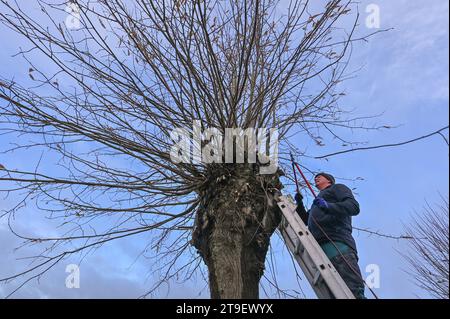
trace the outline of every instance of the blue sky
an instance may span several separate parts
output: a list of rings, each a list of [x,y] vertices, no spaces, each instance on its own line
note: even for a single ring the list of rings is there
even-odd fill
[[[410,0],[361,1],[361,33],[371,32],[364,28],[365,6],[372,3],[380,6],[381,28],[394,28],[390,31],[374,36],[368,43],[355,44],[349,70],[362,68],[355,77],[342,84],[347,94],[340,104],[355,111],[355,115],[384,114],[366,124],[388,124],[400,127],[391,130],[344,132],[345,136],[352,140],[368,141],[370,145],[399,142],[423,135],[447,125],[449,113],[448,36],[448,0]],[[408,222],[412,213],[420,211],[426,201],[433,203],[439,202],[439,194],[449,197],[448,163],[449,157],[448,148],[441,137],[436,136],[416,143],[399,147],[344,154],[332,158],[328,161],[307,159],[304,164],[312,169],[330,172],[337,177],[337,181],[356,188],[356,195],[361,207],[361,214],[354,219],[354,225],[390,234],[403,234],[403,224]],[[135,298],[145,292],[157,275],[151,273],[150,262],[144,258],[135,260],[149,236],[144,235],[108,244],[86,257],[81,265],[81,287],[77,289],[65,289],[65,265],[78,262],[80,258],[72,258],[55,267],[38,282],[31,282],[17,293],[15,297],[56,298],[96,298],[116,297]],[[381,298],[405,298],[428,297],[427,293],[414,286],[405,272],[407,266],[399,253],[407,249],[406,242],[379,238],[355,231],[362,271],[371,263],[380,266],[380,288],[375,290]],[[21,243],[8,232],[4,220],[0,220],[0,278],[24,268],[27,264],[17,258],[39,252],[38,246],[29,247],[17,252],[12,250]],[[27,78],[29,66],[19,59],[11,57],[23,43],[14,33],[0,26],[3,39],[0,51],[0,74],[4,77]],[[298,290],[291,261],[281,242],[275,235],[272,241],[277,277],[282,288]],[[161,288],[156,296],[182,298],[209,297],[202,280],[197,279],[183,284],[172,283]],[[19,229],[28,233],[41,234],[55,231],[50,222],[43,222],[35,208],[31,205],[24,210]],[[300,148],[307,146],[310,155],[320,155],[342,149],[339,143],[331,142],[323,147],[303,144],[301,139],[294,137],[293,142]],[[6,166],[27,167],[35,165],[26,158],[0,154],[0,162]],[[6,295],[17,283],[0,285],[0,297]],[[14,197],[6,199],[0,197],[0,208],[7,207],[14,201]],[[304,279],[300,285],[307,297],[314,297]],[[1,144],[12,142],[4,137],[0,137]],[[355,182],[346,181],[358,177],[364,178]]]

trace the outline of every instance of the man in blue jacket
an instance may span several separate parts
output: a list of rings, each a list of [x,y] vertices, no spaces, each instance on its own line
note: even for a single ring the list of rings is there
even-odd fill
[[[302,200],[303,198],[299,192],[295,196],[297,204],[297,212],[308,227],[311,233],[320,245],[334,266],[355,296],[357,298],[364,298],[364,284],[358,264],[358,259],[356,245],[355,241],[352,235],[352,216],[358,215],[360,211],[359,205],[349,188],[342,184],[335,184],[335,180],[332,175],[325,173],[320,173],[315,176],[315,183],[320,192],[314,201],[309,212],[306,211]]]

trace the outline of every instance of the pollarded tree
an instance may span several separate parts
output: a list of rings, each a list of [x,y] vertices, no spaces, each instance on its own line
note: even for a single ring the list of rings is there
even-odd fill
[[[170,134],[177,128],[190,129],[195,121],[200,121],[202,128],[215,128],[223,135],[226,128],[277,128],[281,151],[290,149],[287,133],[293,129],[321,143],[316,131],[321,128],[333,132],[333,127],[349,127],[351,123],[337,106],[340,94],[335,87],[342,79],[358,18],[350,1],[333,0],[313,5],[308,1],[245,0],[233,1],[147,1],[101,0],[94,2],[72,1],[68,7],[51,1],[38,1],[41,12],[30,12],[11,1],[1,0],[0,18],[3,24],[29,41],[30,47],[19,52],[28,63],[27,69],[33,85],[27,85],[25,80],[1,79],[0,90],[2,131],[19,143],[7,151],[42,148],[60,159],[58,170],[16,170],[6,161],[0,180],[7,191],[26,191],[24,200],[7,213],[11,217],[29,200],[34,200],[42,212],[53,218],[63,218],[65,224],[74,225],[65,235],[55,238],[32,238],[19,234],[28,243],[39,243],[48,245],[33,267],[3,280],[25,276],[28,280],[39,276],[56,263],[71,254],[97,247],[109,241],[146,232],[154,232],[152,246],[163,263],[167,278],[183,271],[190,275],[203,260],[208,269],[211,298],[257,298],[270,238],[280,221],[273,195],[281,188],[281,170],[259,174],[266,160],[259,155],[255,163],[231,163],[179,162],[170,157],[174,142]],[[178,257],[188,253],[193,244],[200,254],[185,264],[176,266]],[[18,135],[33,142],[21,144]],[[61,13],[69,7],[71,16]],[[110,225],[109,229],[99,228],[101,224]],[[208,144],[204,140],[197,148]]]

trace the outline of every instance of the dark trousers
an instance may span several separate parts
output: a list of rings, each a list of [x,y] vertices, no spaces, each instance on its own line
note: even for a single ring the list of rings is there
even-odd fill
[[[364,282],[361,275],[360,269],[358,265],[358,257],[354,251],[349,251],[342,255],[338,255],[330,259],[333,265],[341,276],[344,281],[357,299],[365,299],[364,292]],[[349,264],[353,269],[353,270],[349,268]]]

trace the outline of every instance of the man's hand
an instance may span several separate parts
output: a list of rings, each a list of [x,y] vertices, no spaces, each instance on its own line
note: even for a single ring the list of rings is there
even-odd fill
[[[294,197],[297,204],[302,203],[303,197],[301,194],[302,193],[297,192],[295,195],[295,197]]]
[[[324,199],[320,197],[316,197],[313,202],[313,204],[314,204],[320,208],[324,209],[328,209],[329,208],[329,204]]]

